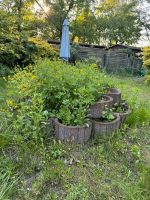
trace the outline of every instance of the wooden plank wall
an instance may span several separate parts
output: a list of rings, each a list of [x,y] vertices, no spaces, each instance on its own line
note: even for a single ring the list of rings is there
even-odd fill
[[[137,55],[137,51],[135,50],[130,49],[122,47],[121,46],[107,49],[103,47],[96,47],[78,46],[78,50],[77,59],[85,59],[94,58],[100,61],[100,65],[102,68],[106,68],[106,70],[110,72],[123,71],[127,71],[133,73],[139,71],[142,65],[142,61],[141,60]],[[60,48],[60,44],[53,44],[56,48]]]
[[[137,56],[137,52],[135,50],[131,50],[130,48],[130,52],[128,49],[121,48],[117,48],[111,49],[112,48],[108,49],[108,50],[106,54],[106,61],[105,66],[108,71],[112,72],[121,71],[119,72],[127,71],[131,73],[135,73],[139,71],[142,66],[142,62],[140,58]]]

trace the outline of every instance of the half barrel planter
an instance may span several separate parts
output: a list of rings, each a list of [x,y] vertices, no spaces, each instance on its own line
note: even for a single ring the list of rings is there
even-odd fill
[[[127,118],[132,112],[132,110],[126,110],[128,111],[118,113],[114,112],[120,116],[120,124],[123,124]]]
[[[89,127],[85,126],[69,126],[62,124],[57,120],[59,119],[55,119],[54,124],[56,137],[58,140],[62,140],[67,142],[71,142],[78,143],[82,144],[88,141],[91,136],[92,127],[92,123],[91,122],[87,123],[89,124]]]
[[[106,95],[107,95],[113,98],[113,104],[116,104],[117,103],[118,105],[121,99],[121,93],[118,89],[114,88],[108,88],[107,91]]]
[[[105,100],[101,100],[97,102],[93,105],[92,104],[89,108],[89,112],[88,113],[91,119],[92,118],[100,118],[102,114],[102,113],[105,109],[106,107],[111,108],[112,108],[113,104],[113,98],[107,95],[103,95],[102,97],[106,99]]]
[[[118,128],[119,130],[120,124],[120,116],[118,114],[114,114],[116,118],[113,121],[109,122],[102,122],[97,119],[97,120],[92,119],[94,120],[92,120],[93,126],[93,134],[95,135],[108,136],[112,134],[113,133],[117,132]]]

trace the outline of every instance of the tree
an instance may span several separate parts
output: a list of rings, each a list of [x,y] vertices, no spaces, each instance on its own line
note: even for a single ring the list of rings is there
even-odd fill
[[[83,43],[87,43],[91,44],[95,42],[96,37],[95,32],[96,34],[96,28],[95,24],[96,20],[95,16],[93,15],[90,9],[86,9],[82,11],[81,15],[78,16],[71,24],[72,39],[73,41],[76,36],[79,38],[79,42]]]
[[[121,4],[116,0],[106,0],[98,6],[96,10],[97,14],[97,29],[98,35],[102,37],[105,40],[109,42],[109,45],[120,43],[132,44],[136,42],[139,39],[140,35],[140,29],[141,31],[140,24],[141,26],[138,16],[135,11],[136,4],[136,0],[131,3],[125,3]],[[103,23],[100,22],[102,21]]]
[[[46,3],[49,7],[49,11],[47,19],[51,28],[51,33],[50,37],[53,39],[59,39],[61,38],[62,30],[62,25],[65,18],[69,18],[70,20],[70,21],[81,12],[83,8],[90,4],[88,1],[89,0],[56,0],[52,1],[48,0],[45,0]]]
[[[0,63],[4,65],[6,65],[10,67],[14,67],[16,65],[24,66],[30,63],[31,57],[29,50],[30,50],[30,46],[28,43],[28,37],[31,36],[36,35],[38,34],[38,30],[36,26],[35,25],[35,21],[37,24],[37,19],[33,12],[31,11],[32,3],[34,2],[27,0],[3,0],[0,5],[0,58]]]

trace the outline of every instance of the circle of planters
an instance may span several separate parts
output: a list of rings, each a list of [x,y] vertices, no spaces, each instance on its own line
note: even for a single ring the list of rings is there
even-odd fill
[[[68,126],[64,124],[61,123],[58,119],[54,119],[54,128],[57,139],[69,142],[82,143],[83,143],[87,142],[90,138],[93,133],[94,137],[95,135],[108,136],[112,134],[112,133],[116,133],[117,131],[125,121],[127,117],[131,112],[126,101],[121,99],[121,93],[118,89],[112,88],[106,88],[106,93],[105,95],[101,95],[95,103],[89,107],[89,110],[87,111],[89,120],[87,124],[84,126]]]

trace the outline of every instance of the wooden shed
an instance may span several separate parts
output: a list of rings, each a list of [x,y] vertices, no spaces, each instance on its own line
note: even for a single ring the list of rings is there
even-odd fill
[[[76,56],[75,56],[77,60],[90,59],[90,58],[92,59],[93,58],[100,62],[100,65],[104,67],[104,60],[106,52],[106,46],[92,45],[87,44],[83,44],[79,43],[81,44],[76,45]],[[60,48],[60,42],[58,41],[50,41],[49,39],[48,43],[52,44],[54,47],[59,48]],[[71,43],[71,47],[72,47],[71,49],[75,48],[75,45]]]
[[[98,61],[100,61],[100,65],[103,66],[104,66],[105,62],[104,64],[104,59],[106,52],[106,48],[105,46],[93,45],[79,44],[78,49],[79,60],[80,59],[84,59],[88,58],[86,59],[94,58]]]
[[[129,46],[118,44],[113,46],[109,48],[106,48],[106,46],[93,45],[83,44],[79,44],[75,46],[76,50],[76,54],[75,59],[78,60],[89,59],[94,58],[101,67],[106,69],[109,72],[113,72],[122,73],[126,72],[131,73],[138,73],[140,69],[142,66],[142,60],[140,55],[141,51],[141,48],[137,47]],[[51,44],[55,46],[53,47],[60,48],[60,42],[58,41],[47,41]],[[74,48],[74,44],[71,43],[72,49]]]
[[[118,45],[120,44],[116,45],[115,45],[107,49],[107,52],[105,56],[105,66],[107,71],[112,72],[122,72],[126,71],[130,73],[137,73],[140,69],[142,66],[142,62],[140,58],[141,48],[137,47],[128,46],[124,45]]]

